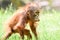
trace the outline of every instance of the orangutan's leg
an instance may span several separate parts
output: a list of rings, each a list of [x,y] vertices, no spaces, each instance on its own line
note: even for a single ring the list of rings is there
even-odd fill
[[[2,37],[2,40],[5,40],[11,36],[12,32],[10,27],[6,27],[4,31],[5,31],[5,32]]]
[[[32,37],[29,30],[28,29],[24,29],[24,35],[27,35],[27,38],[32,39]]]

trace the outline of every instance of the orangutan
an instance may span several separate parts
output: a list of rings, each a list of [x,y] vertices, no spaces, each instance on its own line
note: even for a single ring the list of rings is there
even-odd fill
[[[38,18],[40,10],[39,7],[39,5],[35,3],[28,3],[30,4],[26,4],[26,5],[22,7],[17,9],[9,19],[4,23],[5,33],[5,34],[3,35],[5,39],[6,38],[10,37],[12,33],[19,33],[22,39],[24,39],[24,35],[26,35],[31,38],[32,38],[32,37],[29,30],[27,29],[25,29],[26,24],[29,23],[29,25],[31,29],[31,30],[34,34],[37,39],[37,37],[36,26],[34,24],[39,21],[39,18]]]

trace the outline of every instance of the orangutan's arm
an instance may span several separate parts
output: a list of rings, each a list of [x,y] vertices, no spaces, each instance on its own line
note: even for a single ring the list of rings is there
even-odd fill
[[[25,25],[25,20],[24,16],[20,16],[20,17],[17,23],[14,27],[13,30],[15,30],[19,28],[20,30],[23,29],[24,29]]]

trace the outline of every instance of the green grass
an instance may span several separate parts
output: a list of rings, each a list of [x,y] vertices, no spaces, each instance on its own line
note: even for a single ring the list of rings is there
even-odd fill
[[[60,40],[60,12],[53,10],[52,11],[54,12],[48,12],[50,11],[45,12],[41,12],[40,17],[40,21],[37,28],[38,38],[40,40]],[[13,11],[12,9],[6,9],[4,13],[3,10],[0,10],[0,39],[4,33],[3,31],[3,27],[2,23],[6,20],[12,15]],[[19,34],[12,34],[9,38],[8,40],[20,40],[20,38]],[[32,40],[35,40],[35,38],[33,34],[31,35],[33,36]],[[27,26],[28,28],[30,27],[28,26]],[[26,36],[25,39],[26,40]],[[12,11],[11,12],[11,10],[12,10]]]

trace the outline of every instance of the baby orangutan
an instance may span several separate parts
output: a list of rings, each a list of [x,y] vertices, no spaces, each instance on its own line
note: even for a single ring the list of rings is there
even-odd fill
[[[14,12],[13,16],[5,22],[4,26],[5,30],[5,34],[3,35],[4,37],[2,38],[6,38],[6,39],[11,36],[12,33],[19,33],[22,39],[24,39],[24,35],[26,35],[31,38],[31,35],[29,30],[24,28],[26,27],[25,26],[28,22],[29,24],[29,25],[31,29],[31,30],[34,34],[37,39],[36,26],[34,25],[38,20],[39,22],[39,17],[38,19],[39,13],[39,6],[37,4],[33,3],[31,3],[27,4],[27,5],[23,7],[18,9],[18,10],[15,11],[17,12]]]

